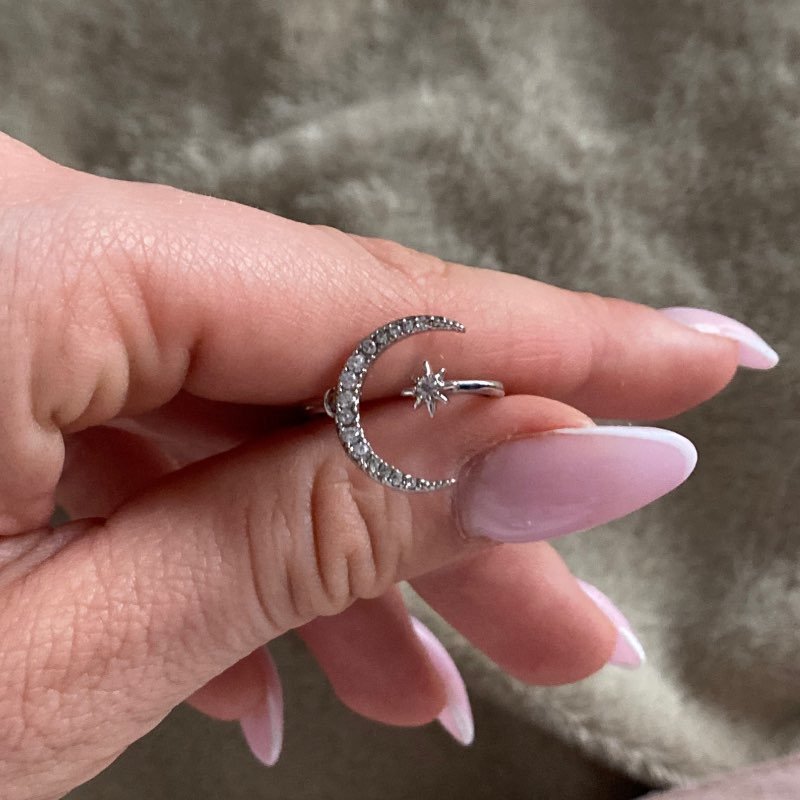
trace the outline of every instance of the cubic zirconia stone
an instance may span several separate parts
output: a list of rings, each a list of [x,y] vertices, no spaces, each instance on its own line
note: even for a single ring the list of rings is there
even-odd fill
[[[396,324],[392,324],[389,328],[389,336],[394,339],[401,335],[401,331],[400,326]]]
[[[413,490],[413,489],[417,488],[417,480],[413,476],[406,475],[403,480],[403,487],[407,489]]]
[[[388,464],[382,462],[378,469],[378,477],[383,480],[387,480],[391,474],[393,468]]]
[[[386,330],[382,329],[375,334],[375,338],[378,344],[382,346],[388,343],[388,334]]]
[[[369,356],[375,354],[377,348],[376,344],[373,340],[368,338],[363,341],[360,348],[363,353]]]
[[[357,377],[353,372],[345,371],[341,376],[340,381],[341,385],[347,389],[353,389],[357,385],[358,381]]]
[[[369,470],[372,474],[376,474],[381,464],[381,460],[378,456],[373,454],[370,458],[369,463]]]
[[[359,428],[355,427],[341,428],[340,438],[346,443],[351,444],[356,441],[359,437]]]
[[[337,418],[340,423],[344,425],[349,425],[355,421],[355,415],[352,410],[346,408],[344,409],[340,409],[337,414]]]
[[[361,440],[361,441],[356,442],[353,448],[355,454],[360,457],[367,455],[370,451],[369,445],[365,441]]]
[[[403,473],[399,469],[395,469],[391,474],[390,479],[391,485],[397,487],[401,486],[403,478]]]
[[[414,328],[414,324],[413,320],[407,318],[402,321],[401,326],[403,332],[407,334],[412,332]]]
[[[337,395],[337,405],[340,407],[346,407],[352,405],[354,401],[355,396],[351,390],[345,390],[338,394]]]
[[[347,367],[351,370],[355,372],[359,372],[365,366],[366,360],[364,355],[360,353],[356,353],[348,359],[347,363]]]

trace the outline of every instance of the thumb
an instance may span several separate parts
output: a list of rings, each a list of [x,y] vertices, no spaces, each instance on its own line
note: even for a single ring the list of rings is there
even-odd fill
[[[218,673],[265,642],[320,615],[337,614],[356,598],[380,596],[394,582],[419,575],[487,545],[489,538],[539,539],[606,521],[649,502],[681,482],[691,469],[691,444],[673,433],[637,428],[605,437],[582,414],[554,401],[517,395],[500,400],[469,397],[433,425],[420,413],[399,427],[397,401],[385,403],[368,415],[369,436],[387,457],[416,469],[424,461],[427,475],[459,475],[456,489],[417,495],[385,489],[345,458],[330,421],[322,421],[188,467],[122,507],[105,522],[94,524],[25,577],[5,588],[1,605],[0,704],[16,712],[0,733],[0,751],[15,758],[0,760],[0,778],[6,786],[15,776],[40,774],[43,782],[62,781],[61,789],[85,778],[87,752],[97,772],[131,742],[152,728],[171,708]],[[581,640],[598,641],[590,632],[608,623],[574,583],[561,589],[574,618],[576,658],[583,658]],[[512,444],[518,465],[502,467],[498,454]],[[539,471],[544,493],[538,492],[530,465],[545,464],[551,477]],[[556,428],[598,433],[588,436],[542,433]],[[528,467],[520,461],[519,444],[529,442]],[[589,454],[577,441],[605,440]],[[589,656],[598,669],[608,656],[602,651]],[[63,774],[50,771],[54,748]],[[509,499],[522,488],[533,500]],[[548,450],[543,461],[535,453],[542,445]],[[499,523],[494,531],[488,521],[493,512]],[[474,504],[482,496],[483,512]]]

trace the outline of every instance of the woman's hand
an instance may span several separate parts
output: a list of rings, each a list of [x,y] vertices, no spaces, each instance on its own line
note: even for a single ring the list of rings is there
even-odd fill
[[[400,725],[420,725],[438,716],[463,741],[470,737],[468,707],[451,664],[429,632],[411,623],[395,585],[408,579],[438,612],[512,675],[534,683],[568,682],[588,675],[612,659],[636,661],[625,625],[576,581],[544,539],[602,523],[646,504],[683,482],[693,466],[693,449],[681,436],[646,428],[597,430],[587,417],[650,419],[668,417],[708,399],[729,382],[739,359],[767,367],[771,353],[753,333],[721,317],[714,336],[691,328],[711,319],[692,311],[679,322],[639,305],[561,290],[515,276],[454,265],[392,244],[292,222],[249,208],[164,187],[106,180],[59,167],[11,139],[0,138],[0,447],[0,779],[5,800],[58,797],[99,771],[185,698],[217,717],[242,719],[251,742],[266,762],[278,755],[280,689],[263,643],[298,628],[345,703],[368,717]],[[459,475],[457,489],[416,496],[382,488],[345,457],[330,419],[307,421],[295,409],[333,384],[344,358],[365,334],[395,317],[438,312],[466,323],[467,336],[417,336],[387,353],[368,387],[367,429],[382,454],[427,475]],[[500,379],[511,396],[501,400],[461,399],[431,421],[395,395],[424,360],[444,352],[449,375]],[[56,499],[75,520],[54,529],[47,527]]]

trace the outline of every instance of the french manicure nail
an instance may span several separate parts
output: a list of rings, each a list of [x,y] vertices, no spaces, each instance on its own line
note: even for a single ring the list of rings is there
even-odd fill
[[[274,661],[266,648],[261,648],[262,664],[265,681],[263,701],[259,708],[239,720],[244,737],[254,757],[263,764],[270,767],[275,765],[281,753],[283,737],[283,697],[281,681]]]
[[[628,620],[610,599],[594,585],[579,579],[578,583],[584,592],[608,618],[617,629],[618,637],[615,648],[609,660],[609,664],[630,669],[635,669],[643,665],[646,660],[645,652],[641,643],[634,633]]]
[[[460,527],[466,535],[486,537],[500,542],[525,542],[547,539],[588,529],[626,515],[650,503],[678,486],[691,474],[696,462],[696,449],[687,439],[673,432],[657,428],[625,426],[593,426],[557,430],[501,443],[475,457],[462,469],[456,485],[455,511]]]
[[[442,727],[459,743],[467,747],[474,741],[474,723],[468,696],[464,682],[453,660],[438,638],[417,618],[412,616],[411,620],[414,631],[422,644],[445,687],[447,701],[445,707],[437,718]]]
[[[687,307],[671,307],[661,309],[661,313],[674,321],[681,323],[700,332],[713,334],[733,340],[739,344],[739,365],[755,369],[769,369],[777,365],[780,356],[755,331],[734,319],[709,310]]]

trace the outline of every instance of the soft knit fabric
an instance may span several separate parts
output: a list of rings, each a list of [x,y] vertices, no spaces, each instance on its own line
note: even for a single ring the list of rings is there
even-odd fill
[[[454,0],[447,2],[210,0],[0,0],[0,127],[55,158],[96,173],[172,184],[249,203],[300,219],[392,239],[454,260],[515,271],[570,287],[623,296],[657,306],[697,304],[735,316],[756,328],[784,357],[774,372],[740,374],[721,398],[669,425],[692,438],[701,454],[697,472],[686,486],[639,514],[558,544],[576,573],[606,591],[629,616],[648,652],[649,664],[636,674],[609,669],[572,687],[536,689],[513,683],[441,625],[432,624],[460,661],[477,708],[477,749],[461,753],[436,732],[380,731],[335,708],[320,677],[291,640],[277,647],[289,697],[286,753],[277,769],[254,778],[233,732],[183,710],[76,798],[135,798],[142,785],[124,776],[147,776],[149,797],[191,797],[332,797],[350,790],[358,797],[625,797],[638,788],[582,761],[579,752],[652,786],[678,784],[800,748],[800,493],[800,326],[797,321],[800,298],[800,5],[792,0]],[[199,755],[191,767],[180,760],[182,751]]]

